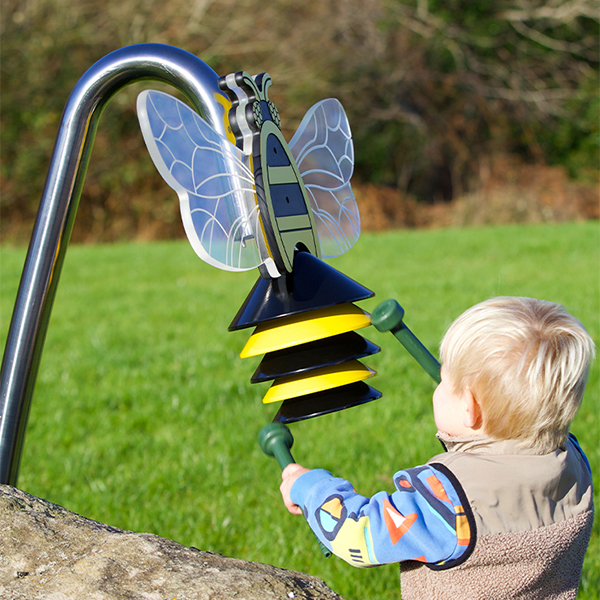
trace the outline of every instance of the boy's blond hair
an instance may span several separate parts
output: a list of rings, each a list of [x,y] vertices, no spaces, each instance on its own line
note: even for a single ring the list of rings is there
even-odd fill
[[[496,439],[516,439],[524,446],[544,454],[564,446],[570,424],[581,404],[591,361],[594,355],[594,344],[584,327],[559,304],[530,298],[510,297],[496,297],[478,304],[466,311],[450,326],[441,343],[440,350],[442,364],[454,386],[454,393],[470,388],[480,406],[485,433]]]

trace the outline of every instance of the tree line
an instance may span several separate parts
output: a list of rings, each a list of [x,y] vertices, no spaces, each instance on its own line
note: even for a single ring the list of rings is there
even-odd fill
[[[38,204],[63,107],[76,81],[95,61],[116,48],[144,41],[172,44],[196,54],[221,75],[243,69],[253,74],[268,71],[274,81],[269,93],[282,115],[284,132],[289,139],[309,106],[320,99],[337,96],[347,111],[354,136],[357,180],[389,186],[421,202],[449,201],[476,187],[485,161],[500,155],[518,156],[522,162],[564,166],[572,177],[597,179],[599,159],[599,6],[597,0],[303,0],[185,0],[3,0],[0,26],[1,44],[1,232],[8,239],[30,225]],[[135,97],[141,88],[136,84],[112,99],[101,120],[79,211],[76,238],[117,239],[143,230],[147,236],[167,237],[181,233],[176,198],[157,176],[143,145],[135,114]]]

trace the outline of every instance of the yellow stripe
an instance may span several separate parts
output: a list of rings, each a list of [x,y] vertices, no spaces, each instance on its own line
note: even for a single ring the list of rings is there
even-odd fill
[[[276,167],[272,166],[268,168],[268,177],[270,185],[283,184],[290,184],[297,183],[297,177],[293,167],[289,166],[280,166]]]
[[[263,404],[272,403],[321,391],[364,380],[374,376],[377,373],[356,360],[352,360],[342,364],[315,370],[301,375],[293,375],[276,380],[263,398]]]
[[[283,217],[278,217],[277,221],[280,231],[286,231],[293,230],[310,228],[310,220],[307,214],[302,215],[298,215]]]
[[[239,355],[244,358],[267,353],[362,328],[370,325],[370,318],[368,313],[350,303],[346,303],[286,317],[259,324]]]

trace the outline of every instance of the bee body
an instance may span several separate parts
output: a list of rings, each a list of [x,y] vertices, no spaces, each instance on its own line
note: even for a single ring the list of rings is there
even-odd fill
[[[275,106],[268,98],[267,90],[271,82],[269,74],[262,74],[254,78],[243,71],[220,79],[220,86],[231,98],[230,122],[238,147],[245,152],[251,149],[253,163],[257,201],[262,218],[261,222],[271,257],[280,273],[292,272],[295,249],[304,249],[316,256],[321,255],[314,219],[302,177],[290,150],[280,130],[280,116]]]

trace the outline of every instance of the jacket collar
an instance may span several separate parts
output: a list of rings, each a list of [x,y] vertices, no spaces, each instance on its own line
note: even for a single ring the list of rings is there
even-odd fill
[[[466,452],[474,454],[515,455],[529,455],[544,454],[543,452],[525,447],[516,440],[498,440],[484,435],[472,436],[452,436],[439,431],[436,435],[447,452]]]

